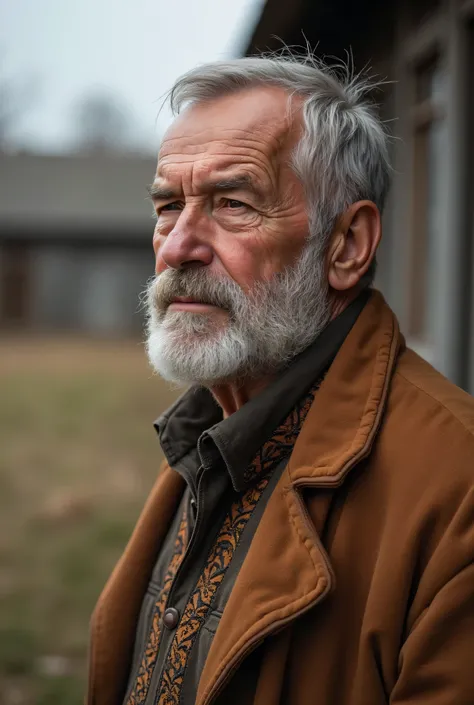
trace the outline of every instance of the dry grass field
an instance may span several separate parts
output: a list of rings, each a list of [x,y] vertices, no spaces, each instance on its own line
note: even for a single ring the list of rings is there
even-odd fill
[[[177,395],[150,373],[141,343],[127,341],[103,342],[67,339],[9,338],[0,342],[0,703],[4,705],[80,705],[84,696],[88,621],[96,598],[125,543],[146,496],[156,476],[162,456],[152,425],[153,420]]]

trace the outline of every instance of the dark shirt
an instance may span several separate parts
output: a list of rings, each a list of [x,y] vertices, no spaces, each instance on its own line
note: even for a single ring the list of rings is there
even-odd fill
[[[135,646],[127,693],[124,702],[128,705],[156,705],[164,689],[175,693],[171,702],[194,703],[202,670],[221,616],[269,498],[282,473],[316,389],[366,302],[369,294],[366,290],[326,328],[314,343],[292,361],[277,379],[230,417],[223,419],[221,410],[208,390],[201,387],[191,387],[155,424],[168,464],[186,480],[186,489],[154,568],[138,621]],[[257,663],[248,679],[257,678]],[[173,663],[174,653],[179,654],[179,663]]]

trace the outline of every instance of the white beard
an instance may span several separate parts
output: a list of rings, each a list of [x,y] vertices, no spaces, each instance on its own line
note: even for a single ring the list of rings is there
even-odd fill
[[[269,282],[259,282],[247,296],[233,280],[216,278],[208,274],[205,268],[182,270],[167,270],[150,282],[147,289],[147,353],[152,366],[164,379],[181,384],[195,383],[207,386],[257,377],[277,371],[315,340],[329,320],[329,296],[323,260],[314,239],[308,241],[297,263],[276,275]],[[167,306],[175,296],[187,296],[219,306],[228,311],[228,319],[223,321],[222,316],[184,311],[168,311]]]

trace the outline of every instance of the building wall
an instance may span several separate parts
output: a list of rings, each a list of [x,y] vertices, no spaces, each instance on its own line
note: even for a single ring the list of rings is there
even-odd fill
[[[143,318],[140,308],[139,297],[153,271],[153,258],[151,248],[108,247],[61,245],[51,244],[36,248],[32,255],[35,265],[32,274],[32,285],[35,295],[32,299],[31,322],[36,328],[49,329],[66,329],[104,334],[119,334],[136,333],[141,330]]]
[[[393,135],[394,176],[390,205],[385,224],[390,246],[384,251],[389,275],[383,285],[400,318],[409,343],[451,379],[474,392],[473,362],[474,346],[474,329],[471,316],[474,309],[472,247],[473,233],[472,204],[472,174],[468,169],[473,146],[472,123],[473,69],[472,54],[469,50],[474,16],[474,3],[455,0],[424,1],[420,3],[396,2],[396,29],[394,47],[389,56],[389,77],[395,81],[391,95],[394,116]]]
[[[89,238],[86,242],[63,240],[41,242],[22,240],[8,241],[1,246],[0,277],[2,284],[2,297],[0,301],[0,327],[12,329],[44,331],[72,331],[103,335],[140,335],[143,327],[144,313],[139,300],[149,278],[153,274],[154,260],[151,246],[128,246],[124,244],[92,243]]]

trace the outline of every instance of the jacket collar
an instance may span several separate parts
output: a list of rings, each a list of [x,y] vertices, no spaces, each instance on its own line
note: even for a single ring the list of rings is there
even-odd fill
[[[341,483],[348,472],[360,459],[369,453],[380,424],[395,363],[404,341],[400,333],[397,320],[379,292],[374,291],[370,299],[334,361],[316,397],[289,462],[289,477],[293,486],[305,485],[336,486]]]
[[[267,636],[279,630],[325,598],[334,587],[334,577],[328,557],[321,544],[315,528],[324,526],[331,500],[330,493],[321,493],[312,507],[312,518],[308,516],[300,490],[303,486],[316,487],[339,486],[353,466],[369,453],[383,415],[390,381],[400,348],[403,344],[395,317],[379,292],[374,292],[345,341],[320,388],[303,426],[288,465],[270,498],[223,614],[206,662],[199,686],[197,705],[209,705],[246,654]]]

